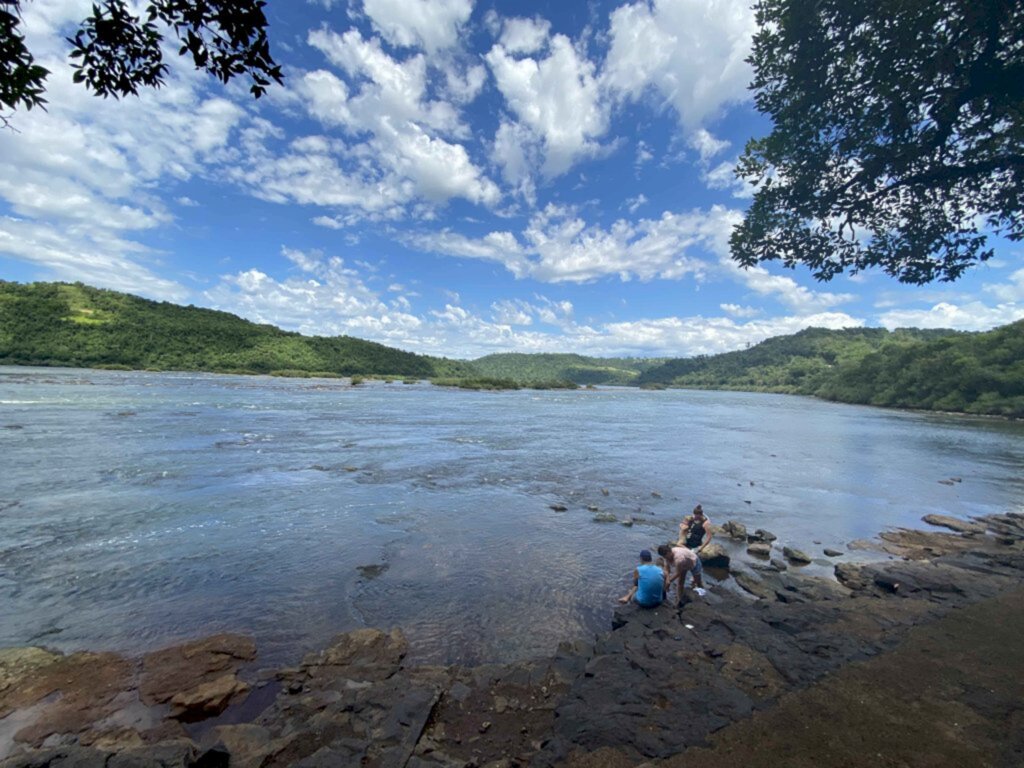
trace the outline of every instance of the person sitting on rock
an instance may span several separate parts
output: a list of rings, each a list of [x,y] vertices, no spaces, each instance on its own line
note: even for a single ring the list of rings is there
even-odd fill
[[[642,607],[656,607],[662,603],[667,593],[667,574],[663,569],[652,562],[652,554],[649,550],[645,549],[640,552],[640,563],[634,571],[634,587],[618,601],[622,603],[627,603],[632,599]]]
[[[698,552],[710,543],[713,536],[711,529],[711,521],[705,516],[702,506],[697,504],[691,515],[686,517],[679,526],[679,537],[676,544]],[[703,540],[706,534],[707,540]]]
[[[703,570],[700,558],[693,550],[682,546],[670,546],[665,544],[658,547],[658,554],[665,558],[669,565],[669,577],[666,583],[666,595],[672,583],[677,582],[677,605],[682,605],[683,591],[687,572],[692,572],[693,584],[699,590],[703,589],[703,583],[702,576]]]

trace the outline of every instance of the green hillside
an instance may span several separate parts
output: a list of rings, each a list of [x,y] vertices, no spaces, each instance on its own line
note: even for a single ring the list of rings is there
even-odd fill
[[[522,382],[568,381],[583,385],[597,384],[634,385],[643,371],[664,362],[664,358],[597,358],[571,354],[534,354],[506,353],[489,355],[472,361],[472,365],[483,375]]]
[[[126,294],[75,284],[49,283],[20,284],[0,280],[0,364],[59,365],[78,367],[122,367],[139,369],[258,373],[397,376],[423,378],[475,376],[475,371],[466,363],[414,354],[350,337],[309,337],[246,321],[229,313],[148,300]]]
[[[898,407],[1024,417],[1024,320],[985,333],[966,333],[947,330],[900,329],[890,332],[884,329],[807,329],[793,335],[769,339],[747,350],[671,361],[643,373],[636,382],[640,385],[757,391],[810,395],[836,401]]]

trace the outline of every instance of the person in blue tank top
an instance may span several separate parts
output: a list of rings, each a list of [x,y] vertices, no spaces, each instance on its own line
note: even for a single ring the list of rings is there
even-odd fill
[[[633,598],[638,605],[644,607],[657,607],[665,599],[667,575],[664,569],[652,562],[652,555],[649,550],[645,549],[640,552],[640,563],[634,571],[634,586],[629,593],[620,599],[620,603],[627,603]]]

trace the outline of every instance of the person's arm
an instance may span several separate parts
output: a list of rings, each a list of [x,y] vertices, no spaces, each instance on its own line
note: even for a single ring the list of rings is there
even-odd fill
[[[713,527],[710,520],[706,519],[704,526],[707,537],[703,544],[697,549],[698,554],[702,550],[709,545],[713,537]]]

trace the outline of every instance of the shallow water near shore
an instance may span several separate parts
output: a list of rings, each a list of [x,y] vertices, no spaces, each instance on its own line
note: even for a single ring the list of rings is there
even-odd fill
[[[831,404],[805,398],[739,393],[615,389],[479,393],[397,383],[280,379],[191,374],[0,368],[0,646],[39,644],[65,650],[88,648],[139,652],[218,630],[251,633],[265,664],[289,663],[339,632],[362,626],[401,626],[410,638],[414,660],[436,662],[506,661],[550,652],[558,642],[604,630],[639,549],[673,536],[680,517],[699,500],[715,523],[731,519],[772,530],[780,541],[821,559],[807,569],[827,573],[831,563],[819,553],[894,526],[918,526],[926,513],[966,516],[1024,510],[1024,424]],[[595,523],[588,505],[636,524]]]

